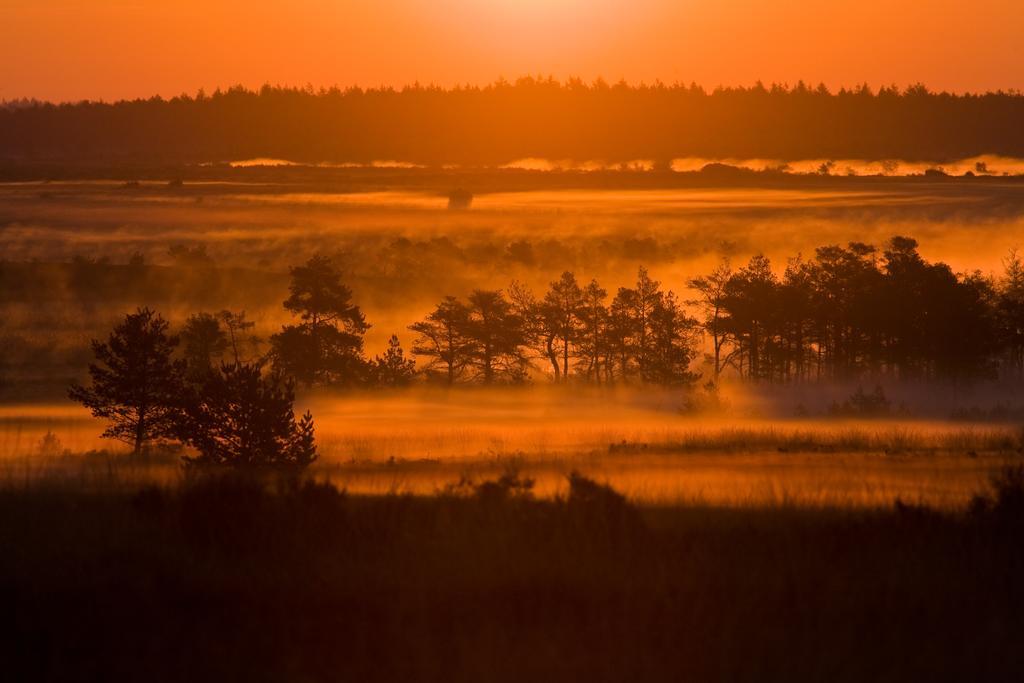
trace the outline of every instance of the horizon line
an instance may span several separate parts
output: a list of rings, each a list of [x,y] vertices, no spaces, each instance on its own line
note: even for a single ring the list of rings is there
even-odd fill
[[[625,87],[632,90],[654,89],[687,90],[711,96],[718,92],[765,90],[769,92],[799,92],[801,88],[812,93],[835,96],[844,93],[858,93],[866,90],[874,97],[884,91],[895,92],[901,95],[915,91],[937,96],[976,97],[995,95],[1021,97],[1024,93],[1020,88],[978,90],[932,89],[922,81],[909,82],[902,85],[892,82],[875,86],[865,80],[853,85],[827,86],[823,81],[815,82],[806,80],[766,82],[758,78],[748,85],[738,84],[728,85],[720,83],[712,87],[696,81],[675,80],[670,83],[661,79],[631,81],[625,78],[612,81],[600,76],[590,80],[575,76],[560,79],[553,76],[523,75],[510,80],[501,75],[487,83],[456,82],[448,86],[434,81],[422,82],[418,79],[399,85],[391,84],[365,85],[354,83],[342,86],[336,82],[330,85],[314,85],[310,82],[300,85],[265,82],[255,87],[238,82],[227,86],[217,85],[211,92],[204,86],[198,87],[193,94],[186,91],[173,95],[157,93],[147,96],[93,99],[89,98],[57,100],[25,96],[10,98],[0,98],[0,108],[16,105],[50,105],[59,106],[89,104],[114,104],[185,99],[196,100],[239,91],[251,94],[258,94],[265,89],[296,92],[315,95],[379,92],[401,92],[426,90],[446,92],[483,91],[497,88],[537,84],[560,87],[579,86],[589,89]]]

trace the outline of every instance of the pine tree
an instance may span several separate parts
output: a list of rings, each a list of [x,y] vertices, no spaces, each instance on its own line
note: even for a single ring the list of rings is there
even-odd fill
[[[643,378],[646,382],[670,386],[688,386],[699,377],[688,369],[696,353],[697,321],[687,315],[678,302],[673,292],[669,291],[663,296],[651,315],[651,327],[650,350]]]
[[[392,334],[388,343],[388,347],[383,356],[378,356],[374,359],[371,369],[374,384],[385,387],[398,387],[409,386],[415,377],[415,361],[406,357],[397,335]]]
[[[94,417],[105,419],[110,423],[101,436],[132,445],[134,453],[139,454],[151,442],[174,437],[180,413],[180,399],[183,389],[184,362],[171,359],[179,339],[168,334],[168,322],[146,307],[126,316],[124,321],[114,329],[105,343],[94,340],[91,345],[97,362],[88,366],[92,386],[87,387],[74,383],[69,390],[69,397],[90,409]]]
[[[727,284],[733,275],[727,258],[723,260],[709,275],[691,279],[688,283],[689,287],[698,293],[698,298],[687,303],[698,307],[703,316],[702,326],[704,331],[711,337],[712,347],[711,362],[712,360],[714,383],[718,382],[723,366],[723,352],[728,336],[722,326],[723,308]]]
[[[570,351],[577,342],[580,325],[579,313],[583,298],[583,293],[579,286],[573,273],[565,271],[559,280],[551,283],[542,303],[543,318],[551,336],[557,341],[557,351],[554,360],[556,382],[561,376],[562,381],[568,381]],[[558,361],[562,361],[560,372]]]
[[[522,349],[525,340],[521,318],[516,314],[511,303],[500,290],[474,290],[468,298],[469,318],[466,335],[474,342],[471,363],[477,370],[479,380],[486,386],[500,381],[521,382],[525,377],[528,364]]]
[[[604,303],[608,293],[593,279],[583,290],[578,315],[580,325],[578,346],[580,354],[580,368],[587,379],[600,383],[602,378],[602,364],[607,354],[607,327],[608,311]]]
[[[454,385],[461,378],[473,355],[474,343],[466,336],[469,325],[469,309],[454,297],[448,296],[423,320],[408,327],[418,335],[412,349],[412,354],[428,359],[424,370],[436,376],[440,375],[449,386]]]
[[[240,351],[243,333],[255,327],[255,323],[247,320],[245,311],[234,312],[229,310],[222,310],[217,316],[220,322],[224,324],[233,354],[233,363],[245,362],[244,354]],[[257,337],[250,334],[248,341],[257,347],[263,341]]]
[[[293,410],[294,396],[294,382],[277,372],[264,373],[259,364],[234,364],[223,366],[209,376],[203,386],[189,398],[177,433],[182,441],[198,451],[198,456],[185,458],[186,465],[225,466],[246,469],[274,469],[293,470],[305,468],[317,459],[312,415],[308,412],[297,421]]]
[[[362,357],[363,335],[369,328],[359,307],[351,302],[352,292],[341,281],[341,274],[328,257],[316,255],[305,264],[291,270],[290,296],[282,305],[302,320],[301,324],[283,327],[281,332],[272,337],[272,358],[277,369],[290,375],[308,386],[318,384],[337,385],[354,384],[362,378],[365,370],[365,362]]]

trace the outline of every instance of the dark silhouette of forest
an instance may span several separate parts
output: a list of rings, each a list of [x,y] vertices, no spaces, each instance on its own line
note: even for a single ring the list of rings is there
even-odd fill
[[[408,355],[395,333],[383,354],[367,358],[362,338],[370,326],[334,260],[318,254],[290,271],[289,297],[282,303],[294,320],[266,339],[254,334],[244,312],[192,313],[176,335],[160,315],[146,308],[127,316],[105,342],[93,341],[92,386],[73,385],[69,394],[111,424],[104,436],[131,443],[137,453],[148,443],[169,439],[193,445],[211,462],[264,461],[305,466],[315,458],[310,415],[297,422],[291,410],[295,387],[405,387],[419,381],[447,385],[521,385],[544,375],[554,384],[629,385],[693,388],[702,377],[713,396],[723,374],[756,383],[803,384],[839,381],[946,382],[955,386],[999,378],[1018,382],[1024,375],[1024,261],[1011,251],[999,276],[955,272],[945,263],[924,260],[914,239],[897,235],[881,249],[862,243],[819,247],[811,258],[793,257],[781,273],[761,254],[735,270],[725,259],[711,272],[682,282],[692,298],[684,299],[639,268],[635,283],[611,293],[596,280],[583,284],[567,270],[539,296],[517,281],[504,290],[475,289],[467,297],[446,296],[424,318],[407,326],[413,341]],[[888,413],[889,402],[880,388],[868,394],[861,389],[832,412],[868,416]],[[226,429],[231,432],[219,440],[206,437]]]
[[[842,89],[834,93],[823,87],[773,85],[706,90],[695,85],[639,85],[524,78],[513,83],[502,81],[483,87],[443,88],[419,85],[400,89],[298,89],[265,86],[257,92],[238,87],[213,93],[111,103],[91,102],[60,104],[23,102],[0,108],[0,158],[15,161],[191,163],[267,157],[304,162],[366,162],[389,159],[428,165],[496,165],[527,157],[623,162],[650,158],[662,169],[677,157],[798,159],[807,158],[899,159],[938,162],[981,154],[1024,156],[1024,96],[1016,92],[957,94],[929,91],[925,86]]]
[[[448,295],[423,319],[408,327],[415,337],[411,352],[420,362],[419,375],[441,383],[516,383],[528,380],[531,369],[542,369],[554,382],[625,383],[688,386],[695,382],[702,350],[714,383],[725,372],[753,382],[810,382],[859,378],[967,382],[1002,376],[1017,380],[1024,375],[1024,261],[1011,251],[1000,277],[954,272],[947,264],[923,259],[913,238],[896,236],[882,249],[863,243],[819,247],[812,258],[792,257],[781,274],[760,254],[734,270],[725,260],[712,272],[684,282],[691,299],[684,299],[639,269],[636,282],[611,294],[595,279],[583,285],[567,270],[539,296],[517,281],[504,290],[474,290],[465,300]],[[370,328],[330,259],[318,256],[292,271],[292,297],[284,304],[304,322],[286,328],[272,338],[268,358],[283,372],[308,385],[349,385],[369,382],[393,386],[411,383],[417,375],[394,334],[385,355],[369,361],[362,354],[361,334]]]

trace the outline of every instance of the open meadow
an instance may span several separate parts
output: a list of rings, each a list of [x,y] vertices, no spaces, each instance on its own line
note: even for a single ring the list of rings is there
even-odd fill
[[[347,170],[245,167],[192,168],[181,185],[159,179],[14,183],[0,186],[0,594],[15,624],[0,647],[16,680],[156,680],[230,679],[283,680],[1009,680],[1021,669],[1024,410],[1013,337],[998,349],[979,344],[980,367],[959,365],[960,349],[912,347],[925,358],[893,359],[891,338],[876,349],[834,327],[795,354],[782,324],[761,350],[774,366],[754,372],[749,329],[730,332],[733,360],[716,367],[714,330],[692,282],[727,259],[739,265],[764,252],[780,274],[798,254],[817,255],[812,275],[832,267],[821,245],[918,237],[922,259],[948,262],[958,287],[990,277],[993,301],[1013,295],[1005,258],[1024,235],[1024,204],[1017,179],[829,178],[761,175],[749,186],[713,183],[702,174],[438,173],[406,169]],[[196,432],[166,432],[146,447],[100,437],[109,423],[67,397],[70,386],[96,379],[94,339],[114,345],[140,307],[151,307],[184,342],[167,353],[187,371],[174,390],[186,401],[243,366],[275,370],[282,361],[281,333],[297,319],[282,303],[295,288],[295,268],[318,253],[331,256],[368,328],[351,323],[359,335],[357,380],[308,378],[285,391],[288,425],[308,410],[315,426],[315,459],[299,473],[185,465],[211,447]],[[478,292],[542,291],[564,271],[599,280],[621,302],[646,286],[674,307],[687,332],[669,338],[669,350],[682,351],[662,375],[644,376],[642,341],[622,341],[632,358],[599,355],[582,337],[544,346],[542,314],[501,358],[449,364],[426,344],[436,301]],[[472,187],[471,206],[449,208],[452,187]],[[544,302],[520,297],[517,325]],[[199,322],[216,330],[202,346]]]

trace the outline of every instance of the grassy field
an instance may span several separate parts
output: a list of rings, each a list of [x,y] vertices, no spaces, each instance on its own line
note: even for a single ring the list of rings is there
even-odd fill
[[[1012,680],[1024,664],[1020,641],[1024,618],[1021,481],[968,511],[945,512],[901,504],[881,509],[776,505],[729,508],[704,505],[634,506],[610,489],[580,477],[567,481],[561,496],[538,499],[512,478],[424,497],[407,495],[355,496],[319,483],[262,483],[250,479],[198,477],[170,486],[97,490],[73,481],[42,480],[0,492],[0,588],[9,630],[0,647],[10,680],[526,680],[716,680],[761,681]]]
[[[495,478],[511,466],[536,480],[535,494],[546,499],[565,492],[565,476],[575,470],[615,487],[635,503],[646,505],[708,505],[733,507],[779,505],[886,508],[897,498],[946,510],[962,509],[995,471],[1021,460],[1024,433],[1013,423],[977,423],[904,419],[878,420],[774,419],[736,416],[684,415],[660,399],[646,403],[633,396],[601,399],[538,390],[514,392],[411,393],[343,397],[311,396],[302,400],[317,418],[320,459],[310,474],[357,495],[409,494],[430,496],[455,481]],[[87,483],[96,490],[148,483],[175,484],[181,479],[180,454],[173,451],[137,463],[97,436],[102,426],[81,409],[66,405],[11,405],[0,408],[0,480],[19,485],[55,478]]]

